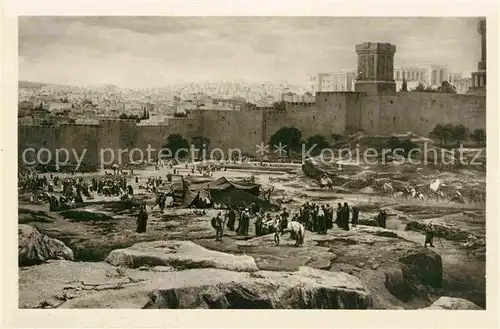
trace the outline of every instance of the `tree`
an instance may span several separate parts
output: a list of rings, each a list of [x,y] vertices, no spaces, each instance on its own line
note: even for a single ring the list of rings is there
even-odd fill
[[[337,134],[335,133],[331,135],[332,139],[333,139],[334,143],[336,143],[342,140],[344,136],[340,135],[342,134]]]
[[[446,93],[456,93],[456,88],[452,84],[447,81],[443,81],[440,87],[437,88],[437,92]]]
[[[406,79],[403,78],[403,80],[402,87],[400,91],[402,92],[406,92],[408,91],[407,87],[407,83]]]
[[[475,141],[477,144],[481,145],[485,145],[486,143],[486,133],[484,129],[475,129],[470,135],[471,139]]]
[[[468,130],[464,125],[460,124],[452,128],[451,132],[452,138],[455,141],[460,144],[460,143],[464,143],[462,142],[467,139],[468,135]]]
[[[52,122],[47,120],[48,119],[43,119],[43,121],[39,124],[42,126],[53,126],[56,125]]]
[[[436,125],[433,130],[428,134],[430,138],[439,140],[441,144],[445,144],[452,138],[452,134],[453,128],[450,123],[444,126],[440,124],[436,124]]]
[[[26,101],[20,101],[18,105],[18,110],[20,111],[24,111],[28,112],[34,109],[35,107],[35,106],[32,102]]]
[[[329,146],[329,144],[324,136],[318,134],[312,136],[307,139],[306,144],[306,149],[308,150],[312,148],[311,154],[318,155],[323,149],[327,149]]]
[[[178,155],[183,158],[187,153],[187,151],[180,151],[178,150],[184,149],[188,150],[189,148],[189,144],[187,140],[183,138],[180,134],[172,134],[167,137],[167,143],[162,147],[168,149],[169,149],[173,157],[174,156],[175,156],[177,151],[179,151]]]
[[[415,92],[436,92],[438,91],[434,89],[430,86],[426,86],[420,82],[419,83],[415,88],[410,91]]]
[[[290,157],[290,151],[301,151],[301,141],[302,135],[299,129],[292,127],[281,127],[276,133],[271,136],[270,141],[270,145],[273,147],[279,147],[280,145],[285,148],[288,157]]]
[[[412,91],[417,92],[424,92],[426,91],[426,87],[420,82],[419,83]]]
[[[284,111],[286,108],[285,102],[284,101],[280,101],[278,102],[274,102],[273,104],[273,108],[280,111]]]
[[[401,140],[396,137],[391,137],[387,143],[386,145],[388,149],[392,150],[399,149],[403,149],[405,154],[408,154],[412,149],[416,149],[418,146],[409,139],[407,139]]]
[[[147,109],[143,108],[143,113],[141,119],[147,119],[147,115],[146,110]]]
[[[193,146],[197,149],[201,150],[204,149],[208,149],[208,147],[210,143],[210,139],[207,138],[202,136],[194,136],[191,141]]]

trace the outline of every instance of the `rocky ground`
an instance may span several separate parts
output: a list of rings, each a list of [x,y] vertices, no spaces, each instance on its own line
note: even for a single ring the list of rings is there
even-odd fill
[[[192,209],[168,209],[163,215],[156,209],[149,212],[148,232],[144,234],[135,233],[136,208],[123,206],[116,198],[87,201],[85,206],[68,212],[48,212],[48,205],[32,205],[19,198],[19,223],[36,228],[41,234],[30,240],[36,245],[47,243],[49,237],[64,243],[73,252],[72,259],[63,247],[59,253],[41,252],[45,247],[19,246],[25,256],[44,258],[38,264],[19,268],[20,308],[60,307],[69,308],[339,308],[412,309],[428,307],[465,308],[472,306],[456,298],[468,300],[480,308],[485,308],[485,243],[467,249],[460,245],[470,233],[482,240],[485,236],[485,206],[480,204],[406,200],[384,197],[360,183],[384,178],[395,179],[416,179],[425,183],[438,176],[450,185],[460,183],[463,190],[484,188],[485,180],[484,173],[467,171],[451,173],[427,169],[386,167],[343,169],[334,192],[321,191],[311,178],[318,173],[305,168],[306,175],[299,169],[264,170],[248,168],[216,172],[213,180],[223,175],[231,179],[246,177],[253,173],[262,185],[275,185],[274,202],[284,200],[293,214],[305,200],[321,203],[347,202],[360,208],[361,225],[346,232],[336,228],[323,235],[307,232],[304,247],[293,247],[294,241],[286,239],[279,247],[274,245],[272,235],[254,237],[252,226],[248,237],[240,237],[227,230],[222,242],[217,242],[209,220],[217,210],[209,210],[202,216],[194,214]],[[433,248],[423,248],[423,224],[432,218],[441,236]],[[373,227],[373,218],[382,207],[390,214],[386,229]],[[166,172],[143,171],[136,173],[141,176],[165,176]],[[152,196],[145,194],[135,196],[152,202]],[[20,226],[23,235],[32,234],[26,226]],[[52,241],[50,246],[61,244]]]

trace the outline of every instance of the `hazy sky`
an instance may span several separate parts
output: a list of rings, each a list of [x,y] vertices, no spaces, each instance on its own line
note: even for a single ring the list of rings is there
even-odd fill
[[[334,72],[346,68],[356,68],[355,44],[367,41],[374,42],[389,42],[396,45],[395,65],[409,65],[421,63],[448,64],[450,70],[468,75],[476,69],[480,54],[480,36],[477,31],[477,18],[397,18],[273,17],[56,17],[25,17],[19,17],[19,76],[21,80],[77,85],[115,84],[121,87],[161,87],[169,84],[196,81],[243,80],[253,82],[283,79],[291,83],[306,84],[308,74],[322,72]]]

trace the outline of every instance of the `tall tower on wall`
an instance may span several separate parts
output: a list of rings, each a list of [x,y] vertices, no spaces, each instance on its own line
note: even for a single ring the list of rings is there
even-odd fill
[[[388,43],[376,43],[366,42],[361,44],[356,45],[356,51],[358,58],[357,79],[355,85],[355,92],[364,92],[372,94],[396,94],[396,84],[394,78],[394,55],[396,51],[396,47]]]
[[[481,36],[481,60],[478,64],[478,71],[472,73],[472,86],[466,94],[473,95],[486,96],[486,19],[481,19],[478,24],[478,31]]]

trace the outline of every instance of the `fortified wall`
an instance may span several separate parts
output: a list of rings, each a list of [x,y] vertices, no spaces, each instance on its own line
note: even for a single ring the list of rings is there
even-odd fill
[[[102,119],[95,125],[62,124],[51,127],[32,125],[18,125],[19,160],[25,148],[33,148],[35,152],[26,153],[26,160],[33,161],[38,151],[45,148],[53,155],[56,149],[70,149],[70,160],[75,163],[74,151],[79,156],[86,150],[83,163],[96,168],[103,162],[125,164],[131,160],[141,160],[140,152],[130,155],[131,149],[138,148],[145,154],[149,147],[153,160],[165,144],[169,135],[178,134],[189,141],[197,135],[210,139],[209,149],[219,148],[227,155],[230,149],[239,149],[243,154],[256,155],[256,145],[265,144],[278,129],[286,126],[299,128],[304,139],[317,134],[324,135],[328,140],[333,134],[348,135],[361,130],[368,134],[380,135],[410,131],[426,137],[436,124],[462,124],[470,130],[486,127],[486,96],[474,94],[464,95],[445,93],[411,92],[396,92],[393,76],[393,63],[396,47],[389,44],[365,43],[356,46],[358,57],[358,76],[355,92],[320,92],[315,94],[315,103],[300,103],[286,102],[284,111],[247,105],[235,111],[219,110],[192,110],[188,117],[168,119],[165,123],[154,125],[142,125],[134,120]],[[38,161],[48,161],[49,152],[41,152]]]

